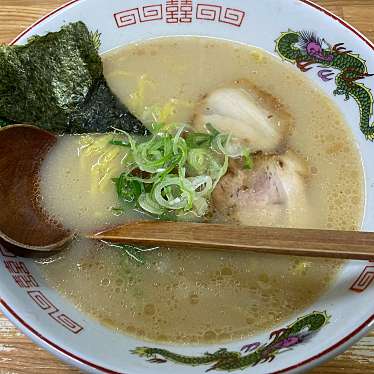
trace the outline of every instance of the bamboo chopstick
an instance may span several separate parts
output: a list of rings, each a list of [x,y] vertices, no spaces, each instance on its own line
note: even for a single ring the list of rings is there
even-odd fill
[[[105,231],[86,236],[91,239],[146,246],[182,247],[187,249],[221,250],[228,251],[232,250],[239,251],[302,256],[365,260],[374,260],[374,233],[367,232],[326,230],[236,226],[232,225],[182,222],[150,221],[145,221],[121,225]]]

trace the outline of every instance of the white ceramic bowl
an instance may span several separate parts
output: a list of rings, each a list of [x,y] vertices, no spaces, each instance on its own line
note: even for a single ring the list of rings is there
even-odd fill
[[[234,341],[223,346],[231,353],[230,358],[221,351],[208,364],[191,365],[174,362],[169,351],[183,356],[174,356],[177,360],[190,361],[182,358],[186,355],[200,357],[192,362],[198,364],[205,352],[215,353],[222,345],[185,347],[145,343],[138,339],[113,332],[77,310],[71,303],[47,286],[38,270],[29,259],[15,257],[0,245],[0,308],[11,321],[37,343],[67,362],[89,372],[122,373],[140,374],[147,373],[199,373],[218,365],[222,370],[231,369],[243,370],[247,373],[299,372],[308,369],[341,352],[370,330],[374,320],[374,287],[370,287],[374,277],[374,264],[359,261],[347,263],[328,292],[300,316],[298,324],[294,324],[296,317],[275,329],[286,328],[278,338],[266,331],[244,343]],[[345,101],[344,89],[334,96],[338,81],[328,79],[343,73],[348,68],[362,76],[360,82],[368,88],[374,88],[374,78],[365,76],[365,68],[374,73],[374,45],[352,27],[334,15],[307,0],[150,0],[73,0],[43,18],[22,33],[14,42],[23,43],[32,35],[57,30],[65,23],[81,20],[92,30],[98,30],[102,36],[102,52],[132,42],[168,35],[202,35],[228,39],[255,45],[283,58],[285,63],[297,63],[288,48],[295,33],[304,30],[311,31],[338,49],[328,57],[321,57],[320,45],[311,42],[307,49],[310,58],[316,62],[306,74],[330,96],[343,112],[360,148],[365,169],[366,199],[363,230],[374,231],[374,219],[372,213],[374,206],[374,146],[360,130],[360,115],[371,114],[373,103],[369,93],[367,108],[359,107],[353,96],[357,82],[348,90],[349,100]],[[359,55],[362,61],[352,54],[343,56],[344,66],[335,58],[343,46]],[[266,344],[266,350],[253,345],[250,353],[237,353],[244,344],[255,342]],[[165,350],[138,351],[136,355],[130,351],[145,345]],[[146,359],[165,359],[160,365]],[[282,46],[275,42],[282,35]]]

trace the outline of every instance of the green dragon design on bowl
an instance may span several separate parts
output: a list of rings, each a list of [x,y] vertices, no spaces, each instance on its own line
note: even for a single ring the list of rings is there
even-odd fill
[[[199,356],[190,356],[174,353],[166,349],[145,347],[138,347],[131,351],[134,354],[147,358],[149,362],[160,364],[170,361],[179,364],[194,366],[208,364],[212,364],[206,371],[232,371],[249,367],[274,360],[277,355],[283,351],[288,350],[292,347],[305,341],[327,324],[330,318],[326,312],[318,312],[316,311],[299,318],[293,323],[286,327],[271,333],[269,338],[270,342],[262,344],[257,342],[244,345],[239,352],[235,351],[229,351],[225,348],[222,348],[213,353],[207,352]]]
[[[313,68],[313,65],[317,65],[321,70],[318,71],[318,77],[326,82],[333,79],[334,74],[336,87],[333,93],[335,95],[344,95],[347,102],[351,97],[358,103],[360,114],[360,128],[367,140],[374,141],[374,124],[371,120],[373,113],[373,96],[370,89],[358,81],[374,75],[368,73],[366,61],[356,54],[345,48],[343,43],[338,43],[332,46],[323,39],[317,37],[314,33],[306,31],[297,32],[290,30],[287,32],[283,32],[276,41],[276,52],[282,59],[295,64],[303,73]]]

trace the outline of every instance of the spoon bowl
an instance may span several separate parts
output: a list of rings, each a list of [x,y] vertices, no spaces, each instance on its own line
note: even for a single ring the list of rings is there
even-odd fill
[[[39,170],[44,158],[57,141],[57,136],[46,131],[31,125],[12,125],[0,129],[0,204],[2,208],[0,218],[0,238],[17,247],[35,251],[53,251],[61,248],[72,239],[73,234],[59,223],[50,218],[40,205],[39,182]]]

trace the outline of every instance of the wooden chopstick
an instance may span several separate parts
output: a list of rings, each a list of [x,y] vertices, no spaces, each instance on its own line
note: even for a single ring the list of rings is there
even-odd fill
[[[219,250],[230,251],[228,250],[302,256],[365,260],[374,260],[374,233],[368,232],[307,229],[275,228],[269,227],[251,227],[220,224],[156,221],[145,221],[121,225],[102,232],[86,236],[91,239],[145,246],[181,247],[190,249]]]

